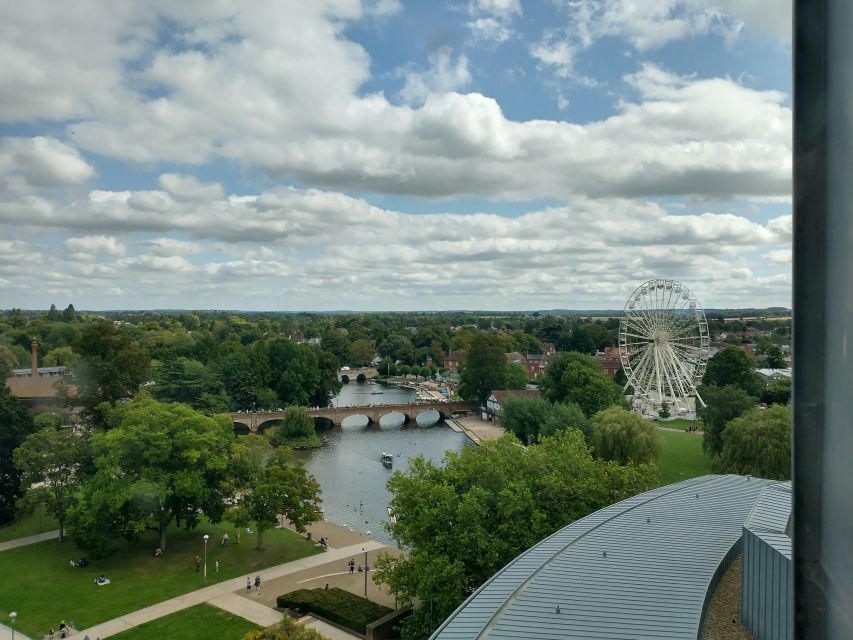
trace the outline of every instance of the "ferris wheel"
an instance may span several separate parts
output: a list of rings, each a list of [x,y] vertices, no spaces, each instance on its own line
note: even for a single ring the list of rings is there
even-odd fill
[[[619,328],[619,350],[621,363],[628,379],[626,386],[634,387],[635,398],[661,408],[664,403],[688,409],[693,397],[705,406],[696,389],[704,374],[708,357],[709,343],[708,325],[701,305],[687,287],[679,282],[667,279],[652,279],[637,287],[626,302]]]

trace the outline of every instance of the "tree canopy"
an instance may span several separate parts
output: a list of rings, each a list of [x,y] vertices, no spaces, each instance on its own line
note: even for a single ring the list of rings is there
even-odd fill
[[[719,461],[715,465],[715,471],[723,473],[747,474],[764,478],[786,480],[791,478],[791,408],[785,405],[777,405],[764,410],[754,409],[731,421],[725,429],[722,436],[723,444]]]
[[[617,406],[613,406],[599,412],[591,418],[591,443],[595,457],[607,460],[612,460],[620,464],[635,463],[656,463],[660,456],[662,448],[661,439],[652,421],[643,418],[634,412]]]
[[[608,378],[602,367],[589,356],[574,352],[560,353],[550,362],[539,385],[545,397],[553,402],[573,402],[580,406],[588,417],[612,405],[621,405],[625,402],[622,390]]]
[[[150,363],[150,357],[147,351],[139,346],[128,334],[112,324],[101,322],[85,326],[76,344],[76,351],[80,354],[75,373],[79,399],[82,403],[86,416],[96,428],[106,426],[105,416],[111,406],[117,402],[134,396],[142,384],[148,380]]]
[[[493,390],[505,388],[507,363],[504,347],[497,336],[486,333],[479,333],[474,336],[467,352],[466,359],[460,369],[459,395],[466,400],[483,402]]]
[[[25,405],[13,395],[5,384],[0,387],[0,524],[4,524],[13,518],[16,510],[16,502],[21,494],[21,481],[20,473],[13,463],[13,452],[35,429],[33,421]]]
[[[542,398],[509,396],[501,406],[501,425],[524,443],[532,443],[537,441],[540,436],[549,436],[567,428],[579,429],[587,437],[589,433],[589,421],[578,405],[571,403],[559,403],[553,404]]]
[[[522,364],[515,362],[511,362],[506,365],[505,374],[504,389],[517,390],[525,389],[529,380],[527,369]]]
[[[703,385],[714,385],[720,387],[731,385],[741,389],[751,396],[759,396],[763,384],[755,370],[755,362],[744,350],[736,346],[728,346],[715,354],[708,362],[702,382]]]
[[[143,395],[114,409],[108,416],[110,430],[92,435],[91,442],[95,473],[83,488],[81,504],[72,512],[69,529],[78,545],[102,552],[109,548],[109,540],[119,534],[131,537],[146,529],[159,530],[161,547],[165,551],[167,529],[172,522],[190,529],[196,526],[202,513],[215,522],[221,518],[225,509],[223,490],[233,438],[233,427],[228,417],[209,418],[186,405],[162,403]]]
[[[722,449],[722,433],[729,422],[754,406],[757,401],[755,397],[749,395],[742,389],[733,385],[727,385],[723,387],[702,385],[698,390],[706,404],[697,406],[697,414],[703,422],[703,449],[709,457],[719,455]]]
[[[22,484],[25,489],[25,499],[34,504],[39,503],[43,505],[48,513],[55,517],[59,525],[59,538],[61,542],[64,538],[64,529],[67,513],[77,502],[77,492],[83,480],[84,467],[88,461],[88,443],[85,437],[73,433],[67,428],[60,429],[47,427],[28,436],[14,452],[14,462],[21,474]]]
[[[288,446],[294,448],[300,448],[315,447],[320,445],[320,440],[316,433],[314,421],[304,406],[292,406],[287,408],[285,416],[278,425],[274,426],[270,435],[270,441],[276,446]]]
[[[397,524],[388,526],[393,539],[402,547],[410,550],[407,556],[384,556],[379,559],[374,580],[384,583],[401,603],[421,602],[412,616],[403,623],[404,638],[424,638],[482,583],[507,562],[549,534],[592,511],[658,485],[658,470],[652,465],[620,465],[593,459],[579,430],[566,430],[524,449],[512,435],[446,455],[444,467],[418,457],[411,460],[407,473],[395,472],[388,483]]]

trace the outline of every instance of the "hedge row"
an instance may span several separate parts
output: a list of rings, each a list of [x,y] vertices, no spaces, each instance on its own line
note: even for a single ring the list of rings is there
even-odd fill
[[[337,588],[332,588],[328,590],[319,589],[302,589],[286,594],[277,597],[277,606],[281,608],[298,609],[300,613],[315,613],[327,619],[359,633],[364,634],[368,624],[390,613],[392,609],[382,606],[344,590]]]

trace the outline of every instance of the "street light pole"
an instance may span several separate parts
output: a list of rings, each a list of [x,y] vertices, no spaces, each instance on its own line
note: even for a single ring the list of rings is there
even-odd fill
[[[206,584],[207,566],[207,557],[206,552],[208,539],[210,535],[206,534],[203,536],[204,544],[204,581]]]
[[[17,615],[18,614],[14,611],[10,612],[9,617],[11,621],[11,640],[14,640],[14,625]]]
[[[367,556],[367,552],[363,547],[364,557],[364,598],[367,599],[367,575],[368,571]]]

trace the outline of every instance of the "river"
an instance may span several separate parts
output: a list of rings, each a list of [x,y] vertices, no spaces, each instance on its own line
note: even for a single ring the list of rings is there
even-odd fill
[[[459,450],[472,443],[465,434],[454,431],[442,421],[428,427],[422,427],[413,422],[402,426],[348,426],[351,421],[347,419],[342,426],[317,431],[323,443],[320,448],[297,453],[304,460],[307,470],[315,476],[322,488],[323,507],[326,520],[346,527],[388,544],[393,544],[383,525],[389,521],[387,509],[391,499],[385,484],[394,470],[407,470],[409,458],[419,455],[439,463],[447,450]],[[376,384],[350,383],[343,386],[340,394],[332,401],[338,406],[366,406],[372,404],[398,404],[414,402],[416,395],[414,391]],[[382,452],[394,454],[393,468],[386,468],[379,459]]]

